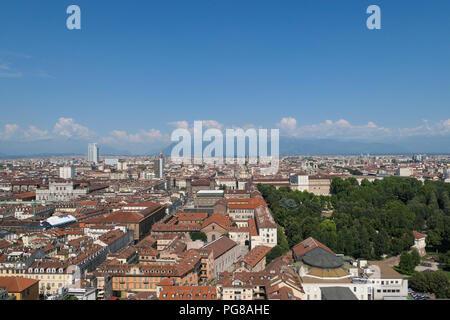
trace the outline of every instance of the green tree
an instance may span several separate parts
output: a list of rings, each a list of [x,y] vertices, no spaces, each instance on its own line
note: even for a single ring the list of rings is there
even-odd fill
[[[390,251],[390,241],[389,236],[386,232],[385,230],[381,230],[375,237],[374,246],[375,254],[378,258]]]
[[[443,254],[439,255],[439,261],[442,265],[443,263],[444,268],[448,270],[449,268],[450,270],[450,250]]]
[[[191,232],[189,233],[191,238],[193,241],[200,240],[204,242],[208,241],[207,240],[207,235],[205,233],[196,231],[197,232]]]
[[[437,298],[441,299],[445,299],[450,298],[450,283],[448,277],[441,271],[436,271],[434,272],[420,272],[416,273],[410,277],[409,281],[410,287],[414,290],[419,292],[430,293],[435,294]]]
[[[359,186],[355,179],[334,178],[330,187],[331,196],[318,196],[307,192],[293,191],[288,188],[277,189],[270,185],[259,185],[258,187],[269,207],[277,224],[283,228],[290,248],[308,237],[313,237],[327,245],[335,251],[358,258],[378,259],[385,255],[397,255],[409,250],[414,243],[413,230],[420,230],[427,234],[427,249],[443,252],[450,251],[450,185],[439,181],[427,181],[423,184],[415,178],[390,177],[371,182],[366,179]],[[321,211],[333,209],[332,216],[328,219],[321,218]]]
[[[421,260],[420,254],[419,253],[417,249],[415,248],[413,248],[411,252],[411,257],[413,261],[414,265],[414,267],[418,266],[420,264]]]
[[[270,263],[270,262],[276,258],[277,258],[283,255],[283,251],[281,247],[278,245],[274,247],[266,254],[266,264]]]
[[[289,244],[283,229],[282,227],[278,226],[277,229],[277,240],[278,244],[282,250],[283,252],[283,254],[289,251]]]
[[[413,258],[408,252],[403,252],[400,257],[399,267],[403,273],[412,274],[414,271],[415,266]]]
[[[320,241],[327,245],[330,249],[335,250],[336,250],[337,244],[337,238],[336,225],[334,221],[327,219],[326,219],[320,223],[319,228],[320,235],[319,237],[319,241]]]

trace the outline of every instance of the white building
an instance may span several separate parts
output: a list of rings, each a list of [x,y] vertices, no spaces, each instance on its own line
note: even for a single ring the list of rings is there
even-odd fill
[[[450,168],[446,168],[442,171],[444,172],[444,177],[446,178],[450,178]]]
[[[225,186],[227,190],[236,190],[237,188],[237,182],[235,178],[229,177],[220,177],[215,179],[216,185],[216,189],[218,189],[222,186]]]
[[[75,171],[74,167],[70,166],[66,167],[62,167],[59,169],[60,173],[59,174],[60,178],[65,179],[73,179],[75,175]]]
[[[254,221],[255,221],[258,234],[257,236],[252,235],[250,241],[251,246],[251,250],[260,245],[271,247],[275,247],[277,244],[277,226],[271,214],[269,209],[265,206],[258,206],[255,210],[255,216]]]
[[[298,273],[301,278],[303,288],[305,292],[306,300],[405,300],[408,295],[408,280],[383,261],[377,261],[357,260],[351,264],[343,259],[341,255],[337,255],[324,245],[312,238],[309,238],[293,247],[293,255],[296,261],[299,265]]]
[[[309,176],[307,175],[297,175],[293,177],[291,177],[291,184],[293,184],[294,189],[298,190],[302,192],[304,191],[308,191],[309,193]]]
[[[117,165],[119,161],[119,159],[115,158],[113,159],[105,159],[105,165],[112,166],[117,166]]]
[[[122,170],[126,170],[128,169],[128,165],[127,162],[123,161],[118,161],[117,166],[117,170],[122,171]]]
[[[164,177],[164,158],[162,154],[160,154],[160,156],[155,160],[154,164],[154,168],[155,178],[163,179]]]
[[[90,162],[94,162],[95,164],[99,163],[99,148],[97,143],[90,143],[88,146],[88,161]]]
[[[77,222],[76,218],[70,215],[65,215],[61,216],[53,216],[41,222],[41,225],[45,227],[57,227],[73,223]]]
[[[402,177],[408,177],[412,176],[413,172],[413,169],[411,168],[404,167],[402,168],[398,168],[396,171],[396,175]]]
[[[97,287],[90,287],[77,285],[73,285],[69,287],[67,294],[75,297],[79,300],[96,300],[97,296],[96,295],[97,291]]]
[[[447,168],[443,170],[444,176],[444,182],[449,183],[450,183],[450,168]]]
[[[368,286],[372,293],[373,300],[406,300],[408,295],[408,280],[403,278],[403,276],[398,273],[385,263],[381,261],[369,261],[367,267],[359,263],[361,269],[362,268],[366,278],[368,278]]]
[[[52,181],[49,185],[49,189],[36,189],[36,201],[66,201],[77,198],[77,197],[84,196],[88,194],[88,189],[79,188],[79,185],[72,182],[61,182],[57,183]]]
[[[426,235],[418,232],[417,231],[413,231],[414,239],[415,237],[415,242],[413,246],[412,245],[412,249],[417,249],[418,253],[419,251],[420,256],[425,256],[426,254]]]

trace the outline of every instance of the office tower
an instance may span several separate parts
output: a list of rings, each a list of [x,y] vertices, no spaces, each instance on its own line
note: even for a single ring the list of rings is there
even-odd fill
[[[155,177],[158,178],[163,179],[164,177],[164,157],[162,153],[161,153],[159,157],[155,160],[154,165],[154,169]]]
[[[90,162],[99,163],[99,148],[97,143],[90,143],[88,146],[88,161]]]
[[[60,178],[65,179],[72,179],[75,175],[75,171],[74,167],[70,166],[66,167],[61,167],[60,170]]]

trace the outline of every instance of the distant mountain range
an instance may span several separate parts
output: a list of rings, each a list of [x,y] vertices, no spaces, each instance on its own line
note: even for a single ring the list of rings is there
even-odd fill
[[[394,154],[411,154],[418,153],[441,154],[450,154],[450,137],[418,137],[399,140],[388,143],[382,142],[345,141],[334,139],[305,139],[289,137],[280,137],[280,142],[279,151],[281,156],[294,155],[348,155],[371,154],[387,155]],[[164,156],[170,156],[172,150],[176,143],[173,143],[163,150]],[[204,149],[209,143],[204,143],[203,145]],[[267,149],[270,150],[270,140]],[[246,152],[248,152],[248,143],[246,146]],[[191,152],[193,155],[193,146]]]
[[[348,140],[328,139],[306,139],[282,136],[280,139],[280,156],[293,155],[345,155],[376,154],[380,155],[425,153],[430,154],[450,154],[450,136],[422,136],[392,139],[390,142],[375,142]],[[41,141],[37,143],[12,143],[0,142],[0,158],[48,157],[64,156],[87,155],[87,142],[71,141],[70,140],[63,143],[57,143],[50,141]],[[170,156],[173,148],[177,143],[173,143],[159,148],[154,147],[150,150],[144,151],[126,150],[126,148],[117,148],[106,145],[100,145],[100,156],[156,156],[161,152],[166,156]],[[210,142],[204,142],[203,147],[205,148]],[[270,140],[267,149],[270,150]],[[248,145],[246,145],[246,152],[248,152]],[[193,155],[193,146],[191,152]]]

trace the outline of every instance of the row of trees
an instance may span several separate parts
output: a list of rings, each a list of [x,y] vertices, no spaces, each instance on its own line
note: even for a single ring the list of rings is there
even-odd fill
[[[427,243],[430,250],[446,253],[450,247],[450,185],[437,181],[427,181],[423,184],[415,179],[391,177],[373,182],[364,179],[360,186],[355,178],[344,179],[336,178],[331,183],[331,196],[316,196],[308,192],[292,191],[288,188],[277,189],[269,185],[258,185],[259,189],[269,206],[278,225],[284,229],[289,248],[309,237],[313,237],[330,247],[333,251],[357,258],[379,259],[384,255],[396,255],[409,250],[414,243],[413,230],[427,232]],[[328,210],[333,210],[331,217],[324,217],[321,213]]]
[[[444,272],[440,271],[436,271],[434,272],[418,272],[413,275],[409,278],[409,286],[414,290],[418,292],[429,293],[435,294],[436,298],[445,299],[450,298],[450,284],[449,280],[447,276]]]

